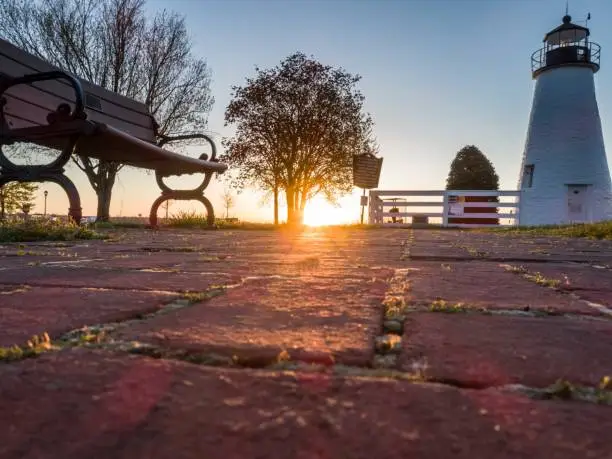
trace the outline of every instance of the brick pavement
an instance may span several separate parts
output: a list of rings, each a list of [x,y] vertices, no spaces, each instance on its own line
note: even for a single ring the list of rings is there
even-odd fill
[[[333,229],[291,233],[283,231],[123,231],[111,242],[93,241],[56,244],[0,244],[0,346],[23,345],[34,335],[49,333],[52,342],[39,357],[6,355],[0,366],[0,458],[110,457],[125,458],[363,457],[612,458],[612,392],[607,389],[605,376],[612,376],[612,243],[601,241],[544,238],[462,231]]]

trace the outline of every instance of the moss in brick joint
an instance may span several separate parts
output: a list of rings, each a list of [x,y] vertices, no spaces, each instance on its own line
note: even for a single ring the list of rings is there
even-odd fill
[[[224,293],[226,289],[224,286],[213,286],[206,291],[202,292],[189,292],[182,295],[181,299],[187,301],[188,305],[200,302],[211,299]]]
[[[515,273],[520,275],[526,279],[539,285],[555,289],[558,288],[561,283],[558,279],[547,278],[539,272],[531,272],[523,266],[503,265],[504,269],[509,272]]]
[[[462,303],[456,303],[454,304],[448,303],[444,300],[440,299],[436,299],[430,306],[430,311],[434,312],[451,313],[464,313],[468,311],[468,308]]]
[[[536,284],[551,288],[556,288],[560,285],[560,281],[556,279],[547,278],[537,271],[536,273],[522,274],[526,279],[536,283]]]
[[[404,330],[404,323],[408,309],[404,295],[410,288],[409,282],[405,277],[406,270],[398,270],[390,282],[390,288],[383,301],[383,334],[376,337],[374,342],[375,354],[372,364],[375,368],[385,368],[387,369],[395,367],[397,363],[397,356],[401,352],[402,344],[402,337]]]
[[[0,362],[8,362],[22,360],[28,358],[36,357],[41,354],[50,351],[59,349],[52,344],[48,334],[46,332],[39,336],[34,336],[24,345],[20,346],[16,345],[8,347],[0,347]]]
[[[547,400],[562,400],[587,402],[608,405],[612,405],[612,379],[608,376],[604,376],[601,381],[598,387],[589,387],[576,385],[566,380],[560,379],[550,386],[544,389],[523,389],[531,398]]]

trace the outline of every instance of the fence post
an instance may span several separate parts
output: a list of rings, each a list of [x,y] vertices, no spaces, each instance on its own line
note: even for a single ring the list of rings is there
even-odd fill
[[[375,199],[376,205],[376,210],[375,219],[377,224],[382,224],[383,222],[383,218],[382,214],[384,211],[384,207],[382,203],[382,201],[378,195],[377,194]]]
[[[368,215],[368,223],[371,224],[375,224],[377,223],[376,219],[377,211],[377,195],[376,191],[369,190]]]
[[[443,209],[442,226],[447,228],[448,224],[449,203],[448,201],[448,192],[444,190],[443,199]]]

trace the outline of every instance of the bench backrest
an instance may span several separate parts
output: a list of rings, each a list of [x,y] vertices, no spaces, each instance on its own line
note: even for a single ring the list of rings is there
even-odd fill
[[[153,143],[156,141],[155,137],[154,120],[145,105],[79,78],[84,90],[86,111],[89,120],[109,125],[142,140]],[[34,83],[30,85],[18,85],[10,88],[3,94],[7,102],[4,108],[4,114],[11,128],[19,128],[43,125],[47,125],[47,114],[57,109],[59,105],[67,103],[73,108],[75,97],[71,85],[63,80],[54,80]],[[10,43],[0,39],[0,74],[16,77],[29,74],[59,70],[43,60],[18,48]]]

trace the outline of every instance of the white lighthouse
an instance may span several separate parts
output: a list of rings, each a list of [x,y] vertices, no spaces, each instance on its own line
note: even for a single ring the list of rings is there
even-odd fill
[[[570,16],[565,15],[562,24],[545,35],[544,47],[532,54],[532,75],[536,82],[519,182],[521,193],[519,212],[519,225],[539,225],[597,221],[612,219],[612,200],[611,181],[606,156],[599,113],[594,84],[594,75],[600,68],[600,46],[589,40],[589,29],[572,23]]]

